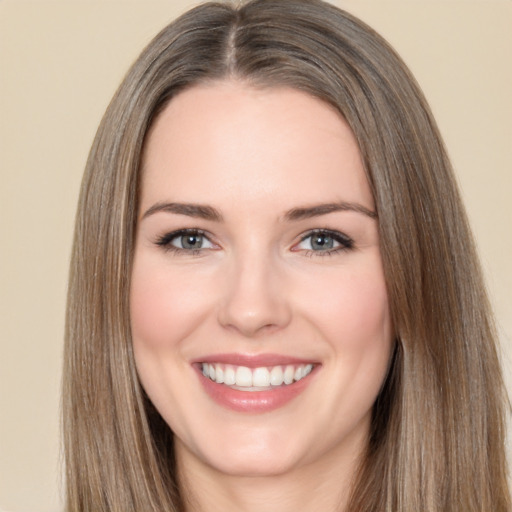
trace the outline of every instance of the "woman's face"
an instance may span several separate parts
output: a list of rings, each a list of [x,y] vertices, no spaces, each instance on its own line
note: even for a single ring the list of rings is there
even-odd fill
[[[147,394],[174,433],[179,464],[212,468],[228,474],[273,475],[312,464],[319,469],[356,459],[367,438],[372,406],[386,375],[393,337],[373,200],[353,134],[339,114],[319,100],[290,88],[259,90],[235,81],[193,87],[174,98],[155,122],[147,141],[143,164],[141,199],[131,287],[131,323],[137,371]]]

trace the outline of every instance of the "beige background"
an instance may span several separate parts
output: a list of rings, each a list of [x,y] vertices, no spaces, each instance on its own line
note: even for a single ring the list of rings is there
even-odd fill
[[[66,280],[75,205],[80,179],[87,152],[104,109],[130,63],[153,35],[178,13],[195,3],[188,1],[40,1],[0,0],[0,329],[0,508],[11,511],[59,511],[59,389]],[[508,382],[511,383],[512,325],[512,200],[512,100],[512,0],[427,0],[391,1],[347,0],[335,2],[369,22],[397,48],[417,77],[431,103],[455,165],[476,235],[498,319]]]

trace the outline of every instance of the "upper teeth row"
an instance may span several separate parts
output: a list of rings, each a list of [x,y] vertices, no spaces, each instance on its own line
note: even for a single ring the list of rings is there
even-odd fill
[[[202,369],[203,375],[220,384],[244,387],[265,387],[287,385],[299,380],[309,374],[313,368],[312,364],[291,365],[281,366],[251,368],[240,366],[217,364],[202,363]]]

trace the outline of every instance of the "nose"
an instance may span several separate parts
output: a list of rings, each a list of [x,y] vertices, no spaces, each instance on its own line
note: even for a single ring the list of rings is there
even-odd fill
[[[225,328],[236,331],[245,337],[254,338],[264,333],[269,333],[280,330],[288,325],[291,319],[291,310],[284,281],[281,277],[281,273],[277,264],[272,264],[271,258],[253,255],[245,258],[239,258],[232,266],[226,277],[223,295],[218,312],[218,321]]]

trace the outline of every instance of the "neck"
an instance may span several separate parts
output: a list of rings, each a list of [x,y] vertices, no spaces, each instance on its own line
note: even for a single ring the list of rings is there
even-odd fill
[[[321,464],[311,464],[299,467],[282,474],[260,476],[242,475],[233,475],[222,473],[189,454],[184,464],[184,457],[178,457],[178,470],[180,485],[185,496],[185,512],[259,512],[263,510],[267,512],[319,512],[342,512],[346,510],[351,489],[362,449],[341,456],[335,451],[326,455]]]

